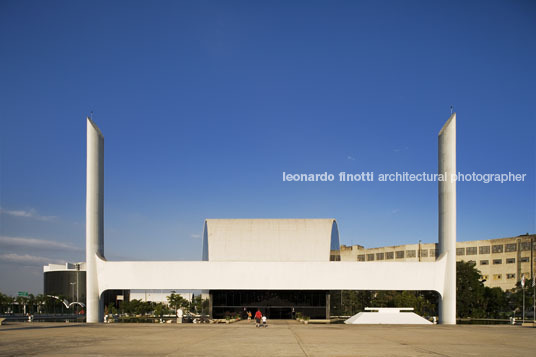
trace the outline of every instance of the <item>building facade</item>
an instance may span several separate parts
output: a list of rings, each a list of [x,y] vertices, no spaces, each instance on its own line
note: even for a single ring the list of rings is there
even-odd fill
[[[43,294],[47,296],[54,296],[62,300],[66,300],[68,303],[75,302],[86,304],[86,262],[80,262],[78,263],[50,264],[43,266]],[[124,300],[129,301],[130,297],[130,290],[108,290],[103,293],[103,302],[104,306],[108,306],[112,303],[115,307],[119,307],[119,303]]]
[[[203,237],[203,260],[215,262],[328,262],[333,260],[333,251],[339,247],[339,236],[337,224],[334,219],[206,219]],[[329,319],[330,293],[325,290],[215,290],[209,290],[209,309],[213,318],[219,318],[249,310],[253,313],[259,309],[271,319],[288,319],[299,312],[314,319]]]
[[[55,296],[65,299],[70,302],[81,302],[85,304],[86,298],[86,274],[85,263],[80,263],[50,264],[43,267],[44,274],[43,281],[43,291],[44,295]]]
[[[481,272],[485,285],[489,287],[499,287],[505,290],[513,289],[524,274],[526,279],[532,279],[536,266],[536,234],[527,234],[522,236],[461,242],[456,242],[456,261],[470,261],[476,263],[476,268]],[[402,262],[427,262],[434,261],[439,255],[438,243],[419,243],[375,248],[368,248],[358,245],[348,246],[342,245],[340,249],[340,261],[354,261],[367,262],[371,261]]]
[[[205,220],[203,239],[203,261],[173,261],[169,262],[151,261],[109,261],[104,255],[104,226],[103,222],[104,192],[104,139],[101,132],[88,116],[87,123],[86,228],[86,277],[87,323],[103,322],[104,316],[102,294],[108,290],[117,289],[170,289],[211,291],[211,302],[230,300],[215,298],[216,294],[222,297],[229,291],[262,291],[254,298],[267,300],[265,292],[294,291],[298,294],[308,291],[316,291],[320,294],[326,292],[325,317],[329,316],[329,290],[430,290],[440,293],[439,310],[439,323],[456,325],[456,180],[438,181],[438,246],[442,254],[440,258],[431,262],[416,262],[394,263],[372,262],[365,264],[357,262],[342,262],[339,254],[333,254],[333,250],[340,250],[337,224],[334,219],[245,219]],[[456,172],[456,113],[452,113],[438,135],[438,172],[446,177],[452,177]],[[215,311],[215,306],[210,305],[210,310]]]

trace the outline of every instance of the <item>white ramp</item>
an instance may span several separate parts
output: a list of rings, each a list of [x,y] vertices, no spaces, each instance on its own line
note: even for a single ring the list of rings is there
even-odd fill
[[[433,324],[431,322],[418,315],[413,312],[413,308],[365,308],[368,312],[361,312],[344,321],[345,324]],[[371,312],[376,311],[378,312]],[[400,312],[405,311],[407,312]]]

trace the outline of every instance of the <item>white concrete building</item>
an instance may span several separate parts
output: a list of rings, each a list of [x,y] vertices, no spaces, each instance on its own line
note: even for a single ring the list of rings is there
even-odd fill
[[[216,314],[234,313],[236,309],[263,307],[282,318],[294,309],[308,309],[309,316],[329,315],[329,290],[434,290],[440,294],[440,323],[455,324],[455,301],[456,182],[439,182],[439,258],[432,262],[379,263],[375,262],[344,262],[337,258],[336,250],[339,241],[337,224],[334,219],[206,220],[204,228],[203,261],[145,262],[133,261],[109,262],[104,256],[103,220],[103,135],[88,117],[87,130],[87,192],[86,215],[87,303],[87,323],[102,322],[102,295],[106,290],[123,289],[209,290],[213,296],[211,309]],[[456,115],[452,114],[439,134],[439,173],[450,177],[456,171]]]

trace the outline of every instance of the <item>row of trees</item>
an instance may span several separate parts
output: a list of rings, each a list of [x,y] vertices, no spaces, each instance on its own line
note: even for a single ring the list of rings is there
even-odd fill
[[[167,296],[168,304],[160,302],[148,302],[135,299],[128,301],[122,301],[117,309],[112,303],[106,307],[105,313],[114,314],[118,313],[123,314],[147,316],[148,315],[160,316],[172,314],[175,314],[179,308],[198,314],[208,314],[208,299],[202,299],[201,295],[193,296],[192,301],[185,299],[179,294],[172,293],[168,298]]]
[[[484,281],[480,273],[472,262],[457,262],[457,318],[507,318],[511,316],[521,316],[522,308],[523,290],[518,282],[515,288],[510,291],[504,291],[500,288],[491,288],[484,286]],[[330,306],[332,315],[347,316],[353,315],[367,307],[413,307],[416,313],[422,316],[437,316],[439,294],[431,291],[332,291],[331,296],[331,302]],[[525,288],[526,311],[532,311],[533,289]],[[526,286],[531,287],[531,280],[527,280]]]
[[[62,302],[63,298],[59,296],[59,299],[41,294],[36,295],[30,294],[27,296],[20,296],[12,297],[2,293],[0,293],[0,314],[23,314],[28,313],[32,314],[47,313],[66,313],[73,312],[73,308],[67,309]]]
[[[113,303],[105,308],[105,314],[117,314],[140,315],[144,316],[148,315],[161,316],[171,314],[171,310],[166,304],[153,302],[147,302],[140,300],[134,299],[130,301],[123,301],[119,304],[119,308],[116,308]]]
[[[415,312],[422,316],[432,316],[437,315],[437,300],[439,296],[436,292],[430,291],[336,291],[331,292],[331,315],[340,316],[350,316],[362,311],[367,307],[413,307]]]
[[[172,293],[168,298],[168,304],[151,302],[145,302],[140,300],[122,301],[118,308],[113,304],[108,305],[105,312],[113,314],[120,313],[139,315],[152,315],[161,316],[173,313],[174,315],[178,308],[182,308],[186,311],[202,314],[208,314],[208,299],[202,299],[201,295],[193,296],[192,301],[187,300],[178,294]],[[20,296],[12,297],[0,292],[0,314],[31,314],[70,313],[74,312],[74,307],[67,309],[62,302],[64,297],[55,298],[41,294],[38,295],[28,294],[28,296]]]
[[[532,283],[530,279],[526,281],[525,289],[522,288],[520,282],[517,282],[515,289],[504,291],[499,287],[491,288],[484,286],[484,281],[480,273],[475,267],[475,263],[469,262],[457,262],[457,316],[461,318],[467,317],[478,318],[507,318],[513,316],[519,316],[522,314],[523,298],[524,293],[526,301],[526,311],[532,311],[533,291],[531,287]]]

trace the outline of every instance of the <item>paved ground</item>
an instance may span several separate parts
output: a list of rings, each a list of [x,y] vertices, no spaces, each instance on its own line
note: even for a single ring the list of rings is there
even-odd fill
[[[421,356],[429,355],[450,356],[536,356],[536,329],[505,325],[411,326],[361,325],[303,325],[293,321],[273,321],[268,328],[258,329],[244,321],[230,325],[164,324],[100,324],[92,325],[68,323],[12,323],[0,327],[0,355],[39,355],[44,356],[109,355],[236,356]]]

